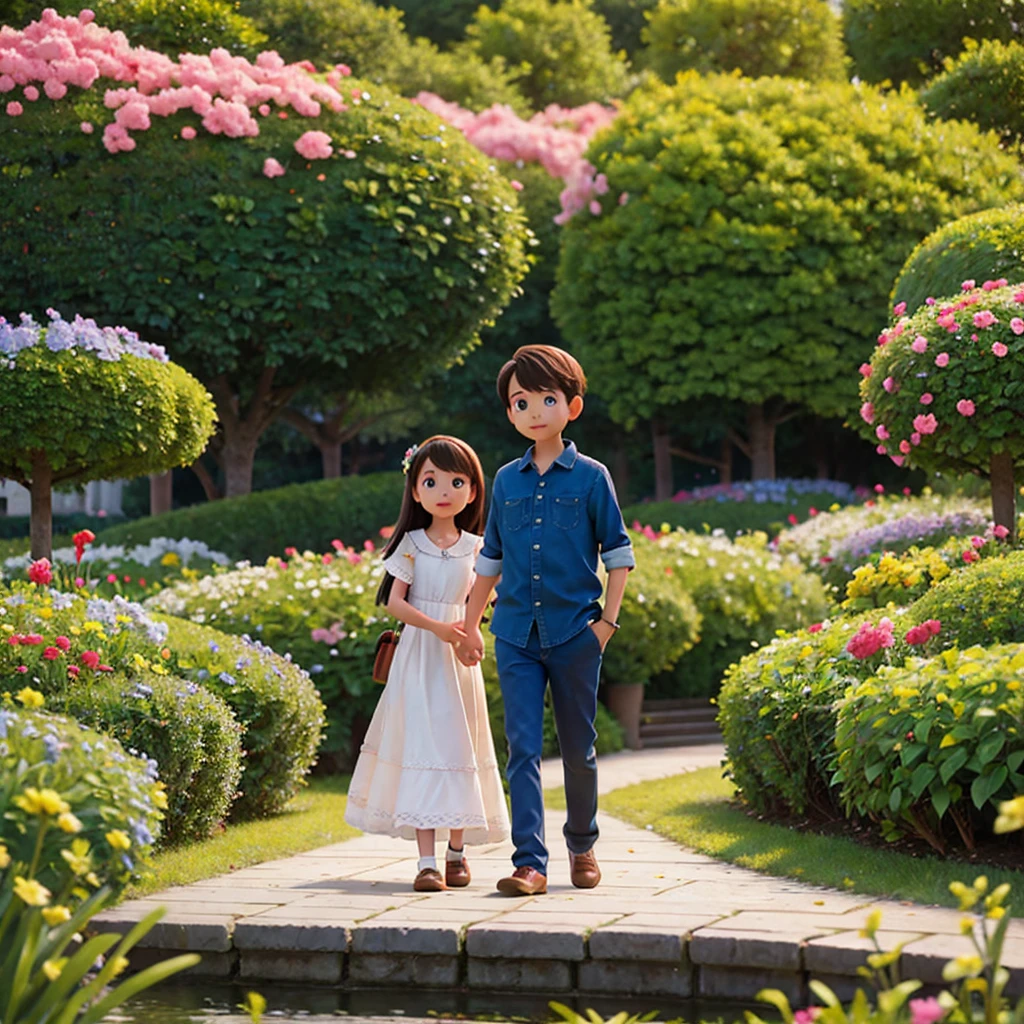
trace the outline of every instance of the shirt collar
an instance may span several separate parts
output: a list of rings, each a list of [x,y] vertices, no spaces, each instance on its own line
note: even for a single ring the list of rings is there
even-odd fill
[[[578,456],[577,448],[571,440],[564,440],[563,453],[552,463],[567,469],[572,469]],[[518,469],[522,472],[534,466],[533,457],[533,444],[526,451],[518,463]]]

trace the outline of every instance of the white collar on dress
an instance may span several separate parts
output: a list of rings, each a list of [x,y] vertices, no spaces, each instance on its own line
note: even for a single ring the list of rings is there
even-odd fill
[[[426,534],[425,528],[408,531],[408,536],[418,551],[429,556],[442,558],[463,557],[473,554],[480,537],[465,530],[454,544],[445,549],[439,548]]]

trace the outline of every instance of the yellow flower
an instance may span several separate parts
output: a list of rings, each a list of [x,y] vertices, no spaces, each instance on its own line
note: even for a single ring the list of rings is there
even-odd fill
[[[36,612],[39,617],[45,620],[51,619],[53,614],[52,608],[45,606],[37,609]]]
[[[973,932],[974,922],[972,918],[968,917],[963,917],[960,922],[960,930],[961,934],[966,936],[971,934]]]
[[[1006,911],[1004,907],[996,906],[988,910],[985,915],[986,918],[994,920],[998,920],[1005,916]]]
[[[799,658],[805,658],[809,656],[813,653],[813,647],[810,645],[805,645],[801,650],[799,654]]]
[[[166,810],[168,806],[168,802],[166,792],[161,788],[155,788],[152,794],[152,799],[155,806],[162,810]]]
[[[237,1007],[249,1015],[254,1024],[260,1024],[263,1015],[266,1010],[267,1002],[265,998],[260,994],[256,992],[248,992],[244,1002]]]
[[[48,889],[35,880],[28,880],[18,875],[15,880],[14,891],[16,896],[29,906],[45,906],[49,901],[51,893]]]
[[[69,865],[76,875],[82,875],[91,870],[91,861],[89,855],[90,844],[87,840],[80,838],[74,840],[71,844],[71,849],[61,850],[61,856]]]
[[[42,707],[45,702],[43,695],[39,692],[29,687],[26,687],[16,694],[16,699],[25,707],[30,709]]]
[[[4,869],[10,865],[11,861],[8,849],[4,844],[0,843],[0,869]]]
[[[47,924],[52,927],[70,920],[71,916],[70,910],[66,906],[60,905],[43,908],[42,915]]]
[[[119,624],[130,624],[132,621],[131,617],[123,614],[119,614],[115,616],[115,622]]]
[[[33,787],[27,787],[24,793],[14,797],[14,803],[27,813],[42,815],[59,815],[69,811],[69,805],[62,799],[58,793],[51,789],[38,790]]]
[[[71,625],[68,630],[72,635],[77,636],[81,635],[82,629],[76,625]]]
[[[84,623],[82,628],[87,632],[100,633],[104,632],[102,624],[94,620],[89,620]]]
[[[112,969],[111,978],[116,977],[124,971],[128,967],[129,963],[128,958],[123,956],[117,956],[108,962]]]
[[[42,968],[48,979],[52,982],[56,981],[60,976],[67,962],[67,958],[61,958],[55,961],[53,960],[47,960],[43,963]]]
[[[180,565],[180,557],[175,552],[169,551],[161,558],[160,563],[162,566],[169,567]]]
[[[861,937],[868,938],[872,938],[877,932],[880,926],[882,917],[881,911],[877,909],[870,912],[866,920],[864,928],[859,933]]]
[[[959,980],[966,977],[974,977],[981,973],[984,965],[979,955],[974,954],[957,957],[946,964],[943,970],[943,979],[948,982]]]
[[[122,830],[114,829],[107,833],[105,837],[108,843],[115,849],[126,851],[130,849],[131,845],[130,837]]]
[[[959,910],[964,911],[970,910],[975,905],[981,894],[975,888],[966,886],[965,884],[959,881],[954,881],[949,884],[949,890],[959,901]]]
[[[64,812],[59,815],[57,819],[57,824],[59,828],[65,832],[74,834],[81,831],[82,827],[81,821],[72,813],[68,812]]]
[[[999,833],[1004,833],[1024,828],[1024,796],[1019,796],[1011,800],[1002,802],[999,806],[999,814],[994,824],[994,832]]]
[[[149,661],[139,653],[134,653],[132,659],[135,666],[136,667],[144,670],[149,668]]]
[[[100,881],[97,875],[91,870],[85,877],[86,882],[96,888],[100,886]]]

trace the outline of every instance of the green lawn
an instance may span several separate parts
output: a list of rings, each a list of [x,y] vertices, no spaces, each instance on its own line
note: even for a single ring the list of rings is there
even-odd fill
[[[651,826],[655,832],[708,856],[766,873],[865,894],[954,907],[958,905],[947,889],[954,879],[969,882],[984,872],[992,886],[1009,881],[1019,898],[1014,916],[1024,916],[1024,872],[921,857],[861,845],[851,840],[796,831],[786,827],[757,821],[730,804],[735,787],[722,777],[720,768],[712,767],[673,777],[619,789],[601,798],[602,811],[639,827]],[[564,797],[560,789],[544,794],[549,807],[564,807]]]
[[[183,885],[227,873],[232,870],[291,855],[354,837],[361,833],[343,822],[349,776],[316,778],[279,814],[273,817],[229,826],[226,831],[202,842],[161,852],[154,857],[153,874],[127,891],[125,898],[136,898],[176,885]]]

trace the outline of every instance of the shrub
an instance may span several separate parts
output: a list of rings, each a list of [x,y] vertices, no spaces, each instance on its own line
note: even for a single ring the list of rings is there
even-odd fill
[[[869,82],[909,82],[915,86],[941,69],[944,59],[961,52],[963,38],[1009,40],[1019,33],[1024,9],[1022,0],[972,0],[969,4],[955,0],[902,0],[898,4],[887,0],[845,0],[843,7],[844,35],[858,75]]]
[[[906,260],[893,287],[892,300],[894,304],[906,303],[907,311],[916,311],[931,297],[956,294],[964,280],[1024,280],[1024,204],[1013,204],[968,215],[944,224],[921,241]]]
[[[847,78],[839,18],[829,4],[817,0],[662,0],[650,14],[641,38],[648,44],[640,59],[670,84],[679,72],[692,69],[702,73],[739,71],[749,77],[776,75],[813,80]]]
[[[89,529],[95,532],[112,527],[120,521],[120,517],[101,516],[84,513],[69,513],[67,514],[54,514],[52,518],[54,530],[67,535],[82,529]],[[0,515],[0,541],[25,538],[23,549],[26,553],[29,548],[30,516]]]
[[[342,539],[348,544],[361,545],[365,539],[377,536],[379,528],[392,521],[400,505],[404,479],[400,473],[377,473],[366,476],[356,476],[294,485],[180,509],[162,515],[142,518],[99,533],[98,544],[141,544],[158,537],[197,539],[235,559],[262,562],[271,554],[281,554],[287,548],[329,550],[333,539]]]
[[[157,765],[161,781],[167,786],[169,803],[161,838],[169,846],[208,838],[226,821],[242,771],[241,729],[227,704],[217,696],[184,679],[143,671],[130,680],[119,674],[85,685],[70,684],[50,696],[54,708],[142,753]]]
[[[835,756],[836,704],[848,686],[868,677],[891,651],[857,659],[845,649],[862,624],[877,625],[884,616],[877,613],[835,619],[775,640],[728,668],[718,700],[719,717],[728,760],[727,774],[734,781],[743,800],[760,813],[814,814],[831,818],[838,811],[838,793],[832,782]],[[896,620],[894,635],[902,631],[903,621]]]
[[[1024,47],[1017,42],[1004,43],[996,40],[987,40],[979,44],[973,40],[965,40],[965,50],[956,58],[946,58],[942,73],[930,82],[921,94],[921,100],[930,113],[946,120],[963,119],[972,121],[983,129],[997,132],[1005,146],[1018,147],[1024,137],[1024,120],[1021,115],[1024,104]],[[991,273],[992,267],[984,272]]]
[[[232,819],[264,817],[281,811],[298,791],[315,762],[325,722],[325,708],[309,675],[289,660],[276,654],[267,646],[246,636],[239,638],[171,616],[164,620],[169,627],[168,644],[173,651],[176,670],[215,694],[229,706],[242,731],[244,753],[238,799],[231,808]]]
[[[820,580],[806,572],[795,557],[783,558],[771,551],[763,533],[730,540],[719,531],[706,535],[677,531],[663,535],[657,544],[661,556],[662,570],[668,574],[673,588],[692,597],[701,618],[700,641],[651,684],[650,694],[659,697],[710,697],[718,691],[725,668],[749,652],[751,647],[769,642],[780,630],[790,630],[822,620],[829,607]],[[638,542],[641,550],[649,545]]]
[[[1016,526],[1014,464],[1024,459],[1024,432],[1019,425],[1019,397],[1024,391],[1024,301],[1024,286],[1010,286],[1002,279],[976,287],[974,280],[964,281],[962,295],[921,307],[912,317],[901,317],[891,329],[883,332],[861,383],[860,434],[878,444],[878,453],[888,454],[894,463],[922,468],[930,472],[976,473],[989,478],[992,489],[992,519],[1012,536]]]
[[[1013,798],[1024,789],[1024,736],[1019,728],[1024,712],[1021,685],[1024,674],[1024,653],[1015,645],[947,651],[929,660],[912,659],[903,667],[883,667],[878,675],[860,684],[839,703],[836,740],[839,769],[833,781],[841,784],[844,807],[881,822],[883,834],[895,839],[902,832],[922,837],[941,854],[954,835],[968,849],[973,849],[977,828],[990,829],[1000,802]]]
[[[84,882],[94,889],[104,885],[119,893],[147,864],[166,800],[153,763],[127,754],[116,739],[100,735],[63,717],[6,704],[0,710],[0,847],[14,862],[40,865],[35,877],[56,895]],[[74,816],[63,820],[56,813],[44,814],[30,792],[54,791],[61,802],[52,809]],[[49,822],[37,857],[35,846],[39,837],[33,823],[42,816]],[[18,698],[31,705],[43,703],[39,692],[22,689]],[[24,681],[0,671],[7,686],[21,685]]]

